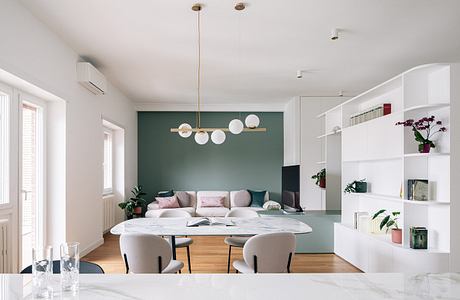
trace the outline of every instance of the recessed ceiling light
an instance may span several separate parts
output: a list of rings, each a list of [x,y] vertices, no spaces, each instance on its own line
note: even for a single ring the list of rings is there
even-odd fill
[[[339,37],[338,32],[339,34],[339,30],[337,28],[333,28],[331,31],[331,40],[337,40]]]

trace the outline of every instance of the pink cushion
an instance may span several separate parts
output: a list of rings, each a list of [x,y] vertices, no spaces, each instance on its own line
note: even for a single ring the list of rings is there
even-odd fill
[[[155,198],[158,203],[158,205],[160,209],[169,208],[180,208],[180,206],[176,196],[174,195],[175,196],[167,197],[157,197]]]
[[[218,196],[204,196],[206,197],[201,197],[201,207],[224,207],[224,197]]]

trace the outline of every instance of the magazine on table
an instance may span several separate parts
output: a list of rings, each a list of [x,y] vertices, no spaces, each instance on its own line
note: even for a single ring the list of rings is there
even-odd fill
[[[233,226],[235,225],[233,221],[229,219],[225,218],[224,218],[202,217],[204,218],[202,218],[192,219],[187,222],[187,226],[190,227],[200,226],[202,225],[207,226],[222,225],[229,226]]]

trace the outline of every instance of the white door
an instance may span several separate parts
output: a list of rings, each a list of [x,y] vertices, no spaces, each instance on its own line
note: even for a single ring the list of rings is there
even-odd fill
[[[20,159],[21,167],[21,186],[22,196],[20,200],[19,210],[21,239],[20,243],[21,247],[21,267],[23,268],[31,264],[32,255],[31,250],[32,247],[43,247],[45,240],[45,181],[45,172],[44,168],[45,154],[44,147],[45,143],[44,124],[46,105],[44,102],[26,95],[20,95],[21,135],[21,155]]]

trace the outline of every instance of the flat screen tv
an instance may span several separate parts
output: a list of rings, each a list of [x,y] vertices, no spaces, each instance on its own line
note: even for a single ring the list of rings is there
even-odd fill
[[[293,165],[291,166],[286,166],[282,167],[282,201],[283,207],[287,207],[294,208],[299,211],[303,211],[300,205],[300,165]]]

